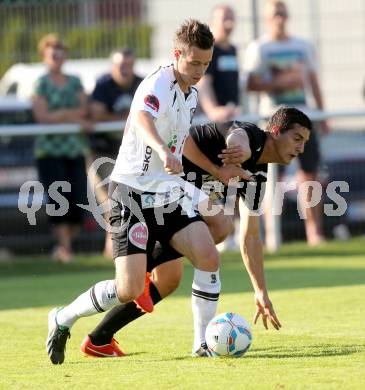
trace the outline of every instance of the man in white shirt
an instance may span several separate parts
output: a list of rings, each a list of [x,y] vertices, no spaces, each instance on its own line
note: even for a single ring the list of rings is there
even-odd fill
[[[196,20],[188,20],[180,26],[175,35],[174,64],[166,67],[161,67],[142,81],[135,94],[118,157],[111,178],[109,193],[112,210],[110,220],[112,228],[113,245],[116,273],[116,279],[99,282],[66,307],[53,309],[49,314],[49,331],[46,343],[47,352],[53,364],[63,364],[66,341],[70,334],[69,330],[78,318],[108,310],[116,305],[136,300],[145,311],[153,311],[153,304],[150,296],[143,297],[147,266],[146,253],[152,250],[156,241],[169,243],[175,250],[190,259],[195,268],[193,284],[192,301],[195,333],[193,351],[200,351],[199,355],[205,355],[205,327],[215,314],[220,290],[219,265],[219,256],[207,226],[181,191],[182,179],[177,176],[183,173],[181,160],[183,147],[189,136],[189,130],[197,102],[197,91],[193,86],[200,80],[211,60],[214,40],[208,26]]]
[[[261,115],[270,116],[281,104],[294,106],[304,111],[309,105],[308,92],[310,92],[318,109],[323,110],[323,100],[317,74],[317,66],[314,49],[311,43],[306,40],[288,35],[287,31],[288,11],[284,1],[271,0],[266,3],[264,12],[268,33],[249,44],[245,56],[245,69],[248,73],[248,80],[247,85],[248,91],[260,92],[260,101],[259,110]],[[299,160],[298,182],[301,183],[318,180],[318,171],[320,160],[320,154],[316,131],[313,131],[304,151]],[[310,245],[316,245],[323,241],[323,236],[321,224],[322,216],[322,203],[318,203],[315,207],[305,208],[306,212],[305,224],[307,240]],[[329,133],[329,127],[324,120],[321,125],[322,133]],[[300,202],[309,202],[311,198],[311,191],[307,191],[307,197],[301,197]]]

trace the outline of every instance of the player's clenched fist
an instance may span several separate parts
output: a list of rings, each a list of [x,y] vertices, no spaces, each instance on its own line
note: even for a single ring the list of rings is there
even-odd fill
[[[164,170],[170,174],[178,174],[182,172],[183,172],[183,167],[181,163],[173,154],[167,146],[166,146],[159,152],[159,156],[163,163],[164,163]]]

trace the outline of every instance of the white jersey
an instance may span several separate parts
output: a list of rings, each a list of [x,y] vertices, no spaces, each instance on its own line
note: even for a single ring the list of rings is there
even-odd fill
[[[114,169],[111,175],[111,180],[128,185],[139,190],[151,192],[170,192],[172,188],[178,187],[181,179],[167,173],[164,169],[163,163],[155,151],[143,141],[140,131],[136,125],[136,114],[141,110],[149,112],[154,118],[157,131],[159,135],[168,146],[173,154],[181,161],[185,141],[189,134],[192,118],[197,105],[197,90],[193,87],[188,95],[183,93],[178,84],[173,71],[173,65],[161,67],[155,72],[146,77],[139,86],[134,96],[121,145]]]

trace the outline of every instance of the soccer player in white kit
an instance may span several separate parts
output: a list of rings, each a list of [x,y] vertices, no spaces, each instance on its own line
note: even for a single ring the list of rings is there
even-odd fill
[[[205,351],[205,327],[215,314],[221,286],[219,275],[219,256],[207,227],[191,203],[182,201],[181,180],[178,176],[183,171],[181,162],[183,146],[189,136],[189,130],[197,102],[197,91],[193,86],[201,79],[211,60],[214,40],[208,26],[196,20],[188,20],[181,25],[175,35],[174,64],[162,67],[142,81],[134,96],[121,147],[111,178],[109,193],[112,208],[110,220],[112,228],[113,250],[116,272],[115,280],[108,280],[97,283],[66,307],[53,309],[49,314],[49,331],[46,343],[47,352],[53,364],[63,364],[66,340],[70,337],[70,329],[77,319],[110,309],[116,305],[136,300],[144,291],[147,264],[146,253],[152,250],[156,241],[169,243],[173,248],[190,260],[195,268],[194,273],[192,302],[195,334],[193,352]]]

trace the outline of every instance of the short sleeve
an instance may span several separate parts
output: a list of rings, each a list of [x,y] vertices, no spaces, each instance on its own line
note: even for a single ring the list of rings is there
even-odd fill
[[[244,69],[247,73],[260,74],[264,73],[263,64],[260,47],[256,41],[252,41],[248,46],[245,53],[244,64]]]
[[[107,94],[105,90],[105,83],[101,80],[99,79],[96,83],[95,87],[91,95],[92,100],[106,104],[108,103],[107,100]]]
[[[145,79],[139,86],[135,94],[132,105],[131,110],[132,112],[141,111],[146,111],[150,113],[153,117],[157,119],[161,114],[165,112],[168,105],[169,91],[171,83],[159,74],[157,76],[153,75]]]
[[[318,68],[317,60],[314,46],[313,45],[311,42],[306,42],[306,51],[307,55],[308,69],[313,72],[317,72]]]
[[[43,77],[39,77],[35,82],[33,88],[33,95],[36,96],[41,96],[46,97],[46,85],[45,78]]]

